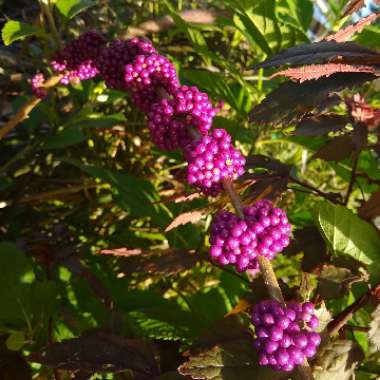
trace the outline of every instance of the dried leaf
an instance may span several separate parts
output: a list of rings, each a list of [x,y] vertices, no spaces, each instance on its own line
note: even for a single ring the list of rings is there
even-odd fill
[[[370,345],[370,348],[372,352],[378,352],[380,349],[380,305],[378,305],[371,315],[372,316],[372,320],[370,324],[370,329],[368,333],[368,337]]]
[[[326,161],[339,161],[349,157],[354,149],[354,146],[351,135],[343,135],[341,136],[337,136],[332,139],[325,145],[316,152],[313,157],[316,158],[322,159]]]
[[[203,209],[201,210],[195,210],[188,212],[183,213],[179,215],[166,227],[165,232],[167,232],[178,227],[178,226],[190,223],[194,224],[200,221],[206,214],[205,210]]]
[[[294,133],[297,136],[317,136],[337,131],[344,128],[349,122],[349,120],[347,116],[332,114],[324,114],[315,116],[307,117],[301,120],[296,129]]]
[[[104,332],[98,331],[84,334],[82,337],[65,340],[59,343],[50,344],[40,351],[30,354],[28,358],[29,361],[36,362],[47,365],[53,368],[76,370],[92,373],[97,372],[115,372],[124,371],[127,369],[134,371],[134,378],[142,380],[148,380],[158,375],[159,372],[152,346],[143,340],[130,339]]]
[[[313,373],[315,380],[349,380],[353,379],[355,369],[360,361],[363,359],[363,353],[359,346],[354,342],[349,340],[337,340],[330,343],[320,349],[315,360]]]
[[[295,120],[299,120],[301,116],[309,112],[327,97],[330,93],[340,91],[346,88],[350,88],[376,78],[374,75],[365,73],[336,73],[327,78],[321,78],[315,81],[310,81],[302,83],[297,83],[289,81],[284,83],[272,92],[258,105],[251,110],[250,115],[250,121],[261,124],[270,124],[274,125],[287,124]]]
[[[113,249],[106,249],[98,251],[98,253],[106,255],[120,256],[125,257],[138,256],[144,253],[143,250],[139,249],[140,248],[135,249],[121,248],[117,248]]]
[[[350,65],[346,64],[334,63],[330,63],[328,64],[324,64],[312,65],[304,66],[296,68],[289,68],[273,74],[270,78],[273,78],[279,76],[283,76],[288,77],[292,79],[297,80],[301,83],[305,81],[311,80],[315,80],[322,77],[328,77],[335,73],[342,72],[357,72],[377,74],[375,67],[371,66]]]
[[[335,41],[321,41],[310,44],[304,44],[292,47],[284,50],[255,66],[255,68],[278,67],[284,65],[296,66],[297,65],[303,65],[319,63],[328,63],[334,58],[340,57],[342,63],[347,63],[346,60],[350,57],[350,63],[366,64],[366,60],[375,63],[374,60],[380,63],[380,54],[373,50],[352,42],[347,42],[339,43]],[[358,63],[354,61],[358,59]]]
[[[371,196],[368,201],[364,202],[360,208],[359,213],[359,215],[363,218],[367,220],[371,220],[376,217],[380,215],[380,189],[375,192],[371,194]]]
[[[373,13],[361,19],[356,23],[345,28],[339,31],[338,32],[328,36],[323,40],[327,41],[331,41],[333,40],[337,42],[344,42],[348,40],[352,35],[361,31],[365,26],[369,25],[375,21],[379,16],[379,14],[377,13]],[[364,3],[364,0],[359,0],[359,3]],[[352,4],[356,1],[351,1]],[[346,16],[349,13],[345,13]],[[349,6],[349,4],[346,5]]]

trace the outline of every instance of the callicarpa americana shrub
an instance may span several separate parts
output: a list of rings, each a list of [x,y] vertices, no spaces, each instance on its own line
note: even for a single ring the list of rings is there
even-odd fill
[[[226,186],[244,174],[245,159],[241,152],[233,146],[231,136],[223,129],[212,129],[213,120],[218,110],[212,103],[207,94],[197,88],[180,84],[174,65],[165,57],[159,54],[150,42],[144,39],[135,38],[125,41],[117,40],[107,44],[101,35],[94,31],[88,31],[67,45],[51,63],[53,69],[63,73],[62,84],[89,79],[99,74],[110,88],[127,91],[136,107],[147,114],[149,131],[152,139],[159,148],[170,150],[181,148],[187,163],[187,182],[207,195],[216,196]],[[237,206],[238,215],[224,210],[218,212],[213,219],[210,235],[210,257],[222,266],[233,264],[239,272],[260,268],[258,256],[271,260],[288,245],[291,227],[284,210],[277,208],[268,200],[262,200],[242,209]],[[256,337],[252,344],[259,354],[259,364],[276,370],[289,372],[316,354],[321,339],[314,329],[318,327],[318,318],[313,314],[314,308],[312,303],[290,303],[286,306],[274,300],[266,300],[254,306],[251,315]],[[32,81],[33,91],[37,94],[38,86],[43,77],[37,74]]]

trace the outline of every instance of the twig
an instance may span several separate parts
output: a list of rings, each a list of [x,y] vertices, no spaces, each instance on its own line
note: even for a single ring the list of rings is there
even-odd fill
[[[333,336],[351,319],[354,313],[367,304],[371,297],[371,290],[369,290],[352,304],[345,309],[340,313],[328,324],[327,329],[329,336]]]
[[[46,17],[51,31],[54,39],[59,50],[62,50],[63,46],[63,44],[60,36],[56,27],[55,21],[52,13],[51,4],[50,0],[49,0],[47,5],[43,2],[40,2],[40,7],[41,5],[42,10]]]
[[[0,130],[0,141],[20,123],[25,120],[33,109],[40,103],[42,99],[40,98],[33,97],[20,108],[17,112]],[[61,75],[57,75],[50,78],[44,84],[43,88],[47,89],[52,87],[56,85],[59,81],[61,79]]]
[[[346,196],[343,203],[345,205],[347,205],[348,202],[353,189],[353,186],[356,180],[356,171],[357,169],[360,152],[361,151],[355,151],[353,160],[353,164],[350,181],[349,184]]]
[[[304,187],[310,190],[320,196],[334,203],[338,204],[342,204],[342,202],[338,200],[334,197],[329,194],[325,193],[317,188],[305,182],[299,180],[293,177],[289,177],[289,180],[294,183]]]

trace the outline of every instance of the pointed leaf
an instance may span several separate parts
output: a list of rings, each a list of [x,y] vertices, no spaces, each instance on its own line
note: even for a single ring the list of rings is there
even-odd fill
[[[80,13],[88,8],[93,6],[97,3],[92,0],[59,0],[56,2],[56,6],[59,11],[65,18],[70,19],[74,17]]]
[[[310,111],[320,103],[327,98],[330,93],[340,91],[345,88],[350,88],[356,85],[359,85],[367,81],[376,79],[375,75],[364,73],[336,73],[327,78],[321,78],[315,81],[310,81],[302,83],[286,82],[272,92],[258,105],[252,109],[249,116],[251,121],[256,123],[278,125],[283,123],[287,124],[294,120],[299,120],[301,116]]]
[[[332,138],[327,144],[322,147],[314,154],[314,158],[322,159],[326,161],[340,161],[350,156],[354,149],[354,145],[351,135],[343,135]]]
[[[334,205],[326,201],[320,204],[317,211],[316,220],[318,226],[326,242],[334,254],[341,255],[347,255],[362,263],[367,265],[373,270],[376,275],[380,274],[380,239],[378,233],[372,225],[362,220],[350,210],[343,206],[339,205]]]
[[[288,77],[292,79],[297,80],[301,83],[305,81],[318,79],[322,77],[328,77],[334,73],[343,72],[354,72],[371,73],[377,75],[377,72],[375,68],[371,66],[357,65],[353,65],[334,63],[329,64],[311,65],[295,68],[289,68],[274,74],[269,78],[273,78],[279,76],[283,76]]]
[[[317,136],[327,134],[330,132],[334,132],[344,128],[349,122],[349,120],[346,116],[333,114],[323,114],[304,118],[298,125],[294,133],[297,136]]]
[[[344,63],[346,58],[351,58],[351,64],[353,59],[357,58],[361,64],[365,64],[365,59],[367,58],[372,60],[375,59],[380,63],[380,54],[376,51],[352,42],[339,43],[335,41],[322,41],[317,43],[299,45],[282,51],[265,61],[255,66],[255,68],[278,67],[286,64],[291,66],[296,65],[303,65],[317,63],[326,63],[330,61],[334,58],[340,57],[342,63]]]
[[[203,210],[195,210],[187,212],[186,212],[179,215],[166,227],[165,232],[167,232],[176,228],[181,225],[185,224],[190,223],[194,224],[200,221],[207,213]]]

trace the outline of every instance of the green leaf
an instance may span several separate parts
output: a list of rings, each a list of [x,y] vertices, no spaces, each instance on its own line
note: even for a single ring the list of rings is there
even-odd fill
[[[80,13],[88,8],[93,6],[97,3],[91,0],[59,0],[56,2],[56,6],[59,11],[65,18],[70,19],[74,17]]]
[[[41,30],[33,26],[18,21],[12,20],[7,21],[2,30],[2,38],[6,47],[12,43],[17,40],[23,39],[26,37],[37,34]]]
[[[72,126],[74,127],[67,128],[59,132],[54,136],[49,137],[45,142],[42,149],[59,149],[74,145],[82,142],[86,140],[86,137],[78,126]]]
[[[333,253],[347,255],[369,266],[369,269],[377,275],[380,275],[380,266],[379,262],[380,256],[380,240],[377,232],[373,226],[361,219],[351,211],[345,207],[340,205],[334,205],[326,201],[320,204],[317,211],[316,220],[318,226],[326,242],[329,246]]]
[[[28,312],[30,306],[30,302],[32,298],[32,290],[31,285],[35,279],[35,277],[30,263],[24,254],[13,244],[4,242],[0,244],[0,267],[2,273],[0,277],[0,297],[1,301],[0,316],[0,323],[10,326],[17,327],[30,327],[30,316]]]
[[[20,331],[13,331],[9,336],[6,341],[6,345],[8,349],[14,351],[18,351],[22,348],[25,343],[25,339],[24,332]]]
[[[99,178],[104,182],[108,182],[111,186],[114,198],[121,208],[135,216],[139,217],[144,216],[150,216],[154,222],[161,226],[167,226],[171,219],[165,207],[157,203],[159,196],[151,183],[143,179],[132,176],[128,174],[108,170],[97,166],[85,165],[75,160],[65,158],[61,158],[62,161],[73,165],[93,176]]]

